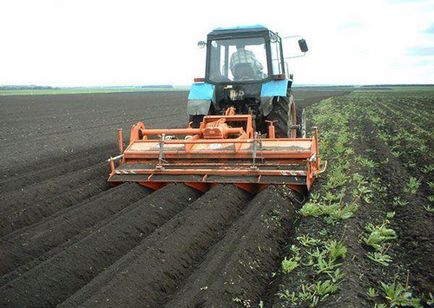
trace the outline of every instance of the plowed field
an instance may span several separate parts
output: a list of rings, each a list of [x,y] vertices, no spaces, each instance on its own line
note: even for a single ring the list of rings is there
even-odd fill
[[[379,283],[401,285],[410,303],[429,303],[433,285],[433,181],[433,112],[434,100],[432,92],[397,93],[379,92],[346,93],[341,91],[300,90],[295,93],[297,105],[308,109],[310,126],[319,125],[324,156],[329,162],[329,169],[318,181],[311,196],[307,199],[285,188],[269,187],[254,196],[231,185],[216,186],[203,194],[184,185],[172,184],[154,192],[134,184],[125,184],[112,188],[106,182],[109,170],[106,159],[117,154],[116,128],[123,127],[127,139],[129,127],[137,121],[143,121],[147,127],[181,127],[186,124],[186,92],[26,96],[0,96],[1,166],[0,197],[0,307],[96,307],[256,307],[260,305],[278,307],[316,305],[364,307],[376,303],[390,303]],[[382,242],[366,241],[373,229],[382,227],[395,232]],[[384,261],[384,254],[392,260]]]

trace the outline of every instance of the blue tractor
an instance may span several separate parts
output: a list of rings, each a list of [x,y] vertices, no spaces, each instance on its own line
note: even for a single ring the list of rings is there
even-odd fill
[[[291,88],[294,76],[288,74],[282,46],[282,38],[276,33],[260,25],[254,26],[227,28],[217,28],[208,34],[206,42],[202,41],[197,44],[201,47],[206,47],[206,69],[204,78],[196,78],[188,97],[188,112],[190,125],[198,128],[205,115],[221,115],[230,107],[235,108],[237,114],[250,114],[254,117],[255,131],[267,134],[267,122],[274,121],[276,137],[281,138],[289,137],[293,138],[302,135],[302,128],[297,121],[297,112]],[[297,41],[302,53],[306,53],[308,49],[305,39],[301,39]]]

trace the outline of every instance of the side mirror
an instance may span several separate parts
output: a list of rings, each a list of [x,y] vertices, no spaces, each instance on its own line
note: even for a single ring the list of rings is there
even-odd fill
[[[306,41],[304,39],[300,39],[299,41],[298,39],[298,43],[300,50],[304,53],[306,53],[308,51],[308,47]]]
[[[201,49],[205,47],[206,46],[206,42],[204,41],[199,41],[197,44],[198,48],[202,48]]]

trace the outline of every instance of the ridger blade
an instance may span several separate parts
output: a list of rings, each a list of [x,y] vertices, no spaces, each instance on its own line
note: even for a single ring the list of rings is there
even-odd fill
[[[133,126],[131,130],[130,143],[123,153],[117,157],[109,159],[111,166],[111,173],[108,181],[113,183],[128,182],[137,182],[150,188],[157,189],[168,183],[175,182],[183,183],[201,190],[206,190],[208,186],[217,183],[229,183],[237,185],[246,190],[255,191],[271,184],[278,185],[288,185],[295,189],[309,189],[316,175],[320,173],[320,162],[316,128],[312,138],[274,138],[274,125],[270,122],[268,137],[260,136],[253,131],[252,119],[251,115],[226,115],[222,116],[205,116],[200,128],[170,129],[145,129],[144,124],[140,122]],[[115,167],[114,160],[120,160],[119,166]],[[148,139],[150,135],[159,139]],[[122,152],[122,145],[120,141],[120,147]]]

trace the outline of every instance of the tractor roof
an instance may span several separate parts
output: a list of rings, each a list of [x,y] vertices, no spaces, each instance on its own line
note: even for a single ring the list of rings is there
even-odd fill
[[[213,29],[213,31],[227,31],[246,30],[268,30],[265,26],[258,24],[256,25],[241,26],[227,27],[218,27]]]
[[[245,34],[249,34],[251,35],[257,33],[257,34],[261,33],[261,34],[269,32],[268,28],[262,25],[252,25],[250,26],[244,26],[226,27],[222,27],[214,28],[213,31],[208,34],[208,37],[211,38],[225,36],[236,36]]]

